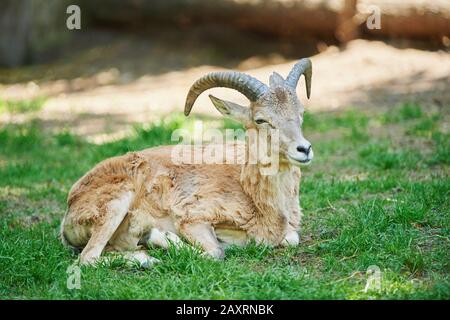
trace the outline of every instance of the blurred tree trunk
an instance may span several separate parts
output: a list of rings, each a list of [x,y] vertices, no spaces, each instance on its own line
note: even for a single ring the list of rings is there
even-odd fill
[[[423,1],[415,0],[403,1],[371,0],[359,0],[358,7],[358,11],[366,14],[371,14],[370,10],[371,6],[378,6],[381,11],[381,29],[370,29],[365,26],[362,29],[365,35],[395,38],[426,39],[436,39],[441,40],[442,36],[450,36],[450,0],[444,0]]]
[[[92,20],[100,24],[115,25],[138,28],[150,25],[157,25],[174,23],[183,26],[202,23],[218,23],[236,26],[245,30],[250,30],[266,34],[298,37],[307,36],[333,37],[339,6],[335,0],[261,0],[257,1],[253,0],[156,0],[149,1],[135,0],[102,0],[103,6],[96,5],[95,1],[81,0],[81,4],[91,15]]]
[[[53,51],[67,38],[69,31],[66,27],[66,16],[67,0],[1,0],[0,5],[0,65],[11,67],[17,66],[27,63],[39,61],[53,55]]]
[[[399,37],[421,39],[437,38],[450,34],[450,0],[444,0],[333,0],[174,0],[102,0],[100,7],[96,1],[88,0],[80,0],[82,6],[91,16],[94,22],[103,25],[138,28],[173,23],[183,26],[208,22],[232,25],[245,30],[249,30],[271,35],[291,37],[295,38],[308,37],[337,38],[344,42],[348,41],[361,35],[386,37]],[[364,21],[370,14],[369,6],[377,6],[381,12],[381,29],[368,29]]]
[[[80,5],[82,12],[82,25],[84,29],[86,17],[99,25],[103,25],[137,29],[146,27],[159,28],[166,24],[175,24],[180,27],[186,27],[192,24],[224,24],[234,26],[240,29],[281,37],[299,39],[307,37],[312,38],[330,39],[336,37],[344,43],[361,35],[369,37],[397,37],[421,39],[440,39],[450,35],[450,1],[446,0],[425,1],[421,0],[243,0],[98,0],[0,0],[0,65],[12,67],[28,63],[45,61],[53,56],[72,32],[66,28],[66,9],[68,4],[74,3]],[[381,29],[369,29],[364,21],[370,14],[370,6],[377,6],[381,13]]]
[[[357,14],[357,0],[344,0],[344,4],[342,9],[339,14],[336,34],[336,38],[342,43],[346,43],[350,41],[359,37],[359,28],[358,23],[355,18]]]
[[[22,64],[26,59],[30,26],[32,13],[30,3],[25,1],[4,0],[0,4],[0,30],[2,30],[0,37],[0,64],[7,66],[16,66]]]

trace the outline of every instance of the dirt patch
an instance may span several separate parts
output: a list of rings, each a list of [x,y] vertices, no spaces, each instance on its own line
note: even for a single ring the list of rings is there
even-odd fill
[[[55,218],[60,219],[63,213],[64,209],[56,200],[42,199],[44,200],[32,200],[27,197],[28,189],[12,187],[6,186],[8,187],[0,187],[0,217],[4,218],[10,215],[14,215],[14,224],[19,224],[22,226],[29,226],[43,221],[50,222]]]
[[[314,49],[302,50],[293,45],[282,51],[283,43],[262,45],[263,40],[256,38],[249,39],[256,50],[247,50],[245,55],[230,57],[230,52],[221,58],[221,47],[203,47],[214,51],[213,53],[198,49],[188,59],[186,55],[193,47],[193,43],[180,43],[179,49],[170,44],[156,48],[150,38],[133,38],[124,35],[111,39],[107,39],[99,46],[82,50],[80,54],[49,66],[29,67],[19,72],[35,74],[26,82],[20,82],[21,76],[16,74],[7,75],[10,80],[17,76],[18,82],[0,85],[1,99],[29,99],[40,96],[48,97],[42,109],[33,115],[51,129],[67,128],[92,140],[100,142],[127,132],[133,123],[147,123],[174,112],[182,112],[186,94],[191,84],[198,78],[208,72],[229,68],[244,71],[266,82],[274,70],[285,76],[294,64],[293,55],[299,58],[313,54]],[[441,51],[433,52],[414,49],[403,49],[381,42],[361,40],[354,40],[343,49],[332,46],[320,53],[312,56],[314,70],[311,101],[306,99],[303,79],[299,84],[297,92],[309,111],[341,109],[347,107],[388,109],[403,101],[416,101],[425,106],[439,106],[443,109],[450,104],[450,92],[448,88],[450,69],[450,53]],[[211,105],[206,94],[200,97],[194,108],[194,114],[220,115]],[[230,89],[213,89],[222,98],[246,104],[246,98]],[[28,119],[22,115],[12,115],[2,114],[0,122],[22,122]],[[203,39],[198,35],[198,47]],[[159,45],[163,40],[157,39]]]

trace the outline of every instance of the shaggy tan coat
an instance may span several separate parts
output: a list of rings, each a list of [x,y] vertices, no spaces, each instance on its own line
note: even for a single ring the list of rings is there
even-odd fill
[[[287,237],[295,238],[300,219],[299,194],[300,168],[283,163],[278,174],[270,176],[261,175],[259,165],[230,165],[224,164],[202,165],[174,165],[171,159],[172,146],[164,146],[131,153],[102,161],[73,185],[68,198],[68,210],[62,226],[62,235],[69,245],[81,249],[87,245],[93,234],[97,234],[112,219],[112,215],[120,215],[115,208],[123,204],[125,213],[115,230],[110,230],[104,240],[107,250],[122,251],[136,250],[139,243],[146,239],[153,228],[178,234],[193,242],[197,242],[211,255],[219,257],[223,254],[212,236],[204,241],[193,234],[197,231],[215,233],[220,240],[226,243],[244,244],[248,239],[254,239],[258,242],[279,245]]]

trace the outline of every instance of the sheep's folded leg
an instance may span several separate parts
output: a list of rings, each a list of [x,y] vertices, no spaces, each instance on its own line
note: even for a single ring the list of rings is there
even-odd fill
[[[189,241],[193,244],[197,244],[200,245],[207,255],[215,259],[224,259],[224,251],[216,237],[213,227],[207,223],[184,223],[180,229],[180,233]]]

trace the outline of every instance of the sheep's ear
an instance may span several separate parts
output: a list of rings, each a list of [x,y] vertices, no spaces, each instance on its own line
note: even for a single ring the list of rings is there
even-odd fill
[[[251,113],[250,108],[242,106],[238,104],[220,99],[210,94],[209,97],[218,111],[223,115],[240,122],[244,124],[244,125],[251,121]]]
[[[280,86],[284,86],[285,84],[285,79],[279,74],[275,72],[273,72],[269,79],[269,84],[271,88],[274,88]]]

